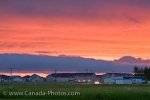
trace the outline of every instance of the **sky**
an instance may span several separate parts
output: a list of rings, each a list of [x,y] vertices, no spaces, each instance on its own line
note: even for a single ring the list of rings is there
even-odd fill
[[[146,59],[150,58],[150,4],[150,0],[0,0],[0,54],[8,53],[31,54],[58,55],[62,55],[78,56],[90,58],[111,60],[127,55],[144,58]]]

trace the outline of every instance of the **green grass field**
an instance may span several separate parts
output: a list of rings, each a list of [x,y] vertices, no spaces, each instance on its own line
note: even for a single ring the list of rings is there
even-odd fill
[[[16,84],[17,85],[0,85],[0,100],[6,100],[10,99],[11,100],[38,100],[36,99],[43,100],[150,100],[150,86],[148,85],[98,85],[76,84],[24,84],[20,85]],[[75,95],[53,95],[47,95],[49,94],[43,95],[30,95],[29,96],[29,92],[37,93],[42,92],[40,91],[47,93],[47,91],[51,91],[59,93],[61,92],[65,93],[64,92],[68,93],[77,92],[81,94]],[[25,90],[28,94],[28,95],[10,95],[11,93],[18,92],[25,93]]]

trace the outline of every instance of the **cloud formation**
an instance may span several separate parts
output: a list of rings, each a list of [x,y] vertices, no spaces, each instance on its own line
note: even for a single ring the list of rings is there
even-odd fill
[[[107,57],[111,59],[126,55],[131,55],[146,58],[150,57],[149,51],[150,51],[149,45],[150,41],[149,36],[150,38],[150,24],[150,0],[12,0],[0,0],[0,53],[35,53],[35,51],[50,51],[49,55],[51,54],[51,51],[55,51],[59,54],[73,55],[77,55],[85,57],[102,58],[106,58]],[[56,54],[55,52],[52,54]]]
[[[113,18],[118,19],[119,17],[123,17],[125,13],[131,16],[132,14],[132,20],[135,16],[135,20],[137,16],[142,11],[149,11],[150,7],[149,8],[150,3],[149,0],[133,0],[135,1],[127,0],[126,1],[122,0],[81,0],[41,0],[27,0],[23,1],[17,0],[10,1],[12,0],[1,0],[0,3],[0,7],[3,9],[0,9],[0,13],[1,15],[10,14],[25,17],[45,17],[54,18],[56,17],[61,18],[82,19],[82,20],[85,19],[92,20],[96,18],[96,19],[100,19],[104,20],[104,19],[108,20],[115,19]]]
[[[132,72],[133,66],[126,64],[121,64],[110,61],[98,60],[86,58],[70,56],[61,55],[59,56],[52,56],[38,55],[20,54],[0,54],[0,68],[1,72],[8,72],[10,68],[14,68],[15,70],[19,72],[24,71],[30,72],[35,71],[40,71],[40,72],[57,70],[60,71],[79,71],[83,72],[88,69],[89,71],[100,72],[113,72],[111,71],[118,72]]]

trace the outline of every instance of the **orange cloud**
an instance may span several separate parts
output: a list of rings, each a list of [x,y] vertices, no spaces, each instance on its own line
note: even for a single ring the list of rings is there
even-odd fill
[[[134,5],[134,2],[130,3],[129,2],[124,5],[120,2],[111,5],[109,2],[109,8],[107,2],[104,7],[100,8],[97,6],[93,6],[84,13],[85,10],[79,7],[77,11],[74,6],[72,7],[69,6],[62,8],[64,10],[60,10],[59,5],[58,8],[53,7],[57,12],[50,13],[47,9],[51,11],[49,7],[46,8],[37,4],[34,5],[35,9],[31,14],[26,7],[23,9],[27,10],[27,14],[23,11],[19,13],[18,9],[15,13],[5,13],[0,18],[1,23],[0,24],[0,53],[7,53],[38,53],[37,51],[48,52],[45,54],[54,55],[64,54],[69,55],[77,55],[86,57],[101,58],[113,58],[126,55],[131,55],[141,57],[150,58],[150,54],[148,53],[150,50],[150,38],[149,40],[150,34],[150,27],[149,8],[147,8],[146,4],[140,5],[140,3]],[[90,3],[87,3],[85,8],[89,8]],[[41,7],[41,12],[39,12],[38,7]],[[67,8],[73,8],[68,10]],[[126,4],[130,4],[129,6]],[[93,4],[96,5],[96,3]],[[81,9],[81,11],[78,10]]]

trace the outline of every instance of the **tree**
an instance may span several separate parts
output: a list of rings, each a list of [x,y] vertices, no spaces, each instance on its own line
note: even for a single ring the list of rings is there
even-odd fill
[[[150,80],[150,67],[146,67],[142,68],[144,67],[139,67],[135,66],[134,69],[134,75],[137,76],[143,76],[148,80]]]
[[[137,76],[138,76],[138,67],[136,65],[134,68],[134,75]]]

